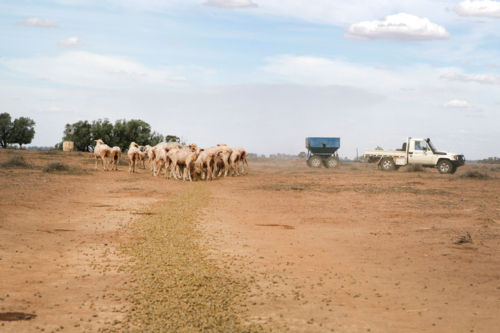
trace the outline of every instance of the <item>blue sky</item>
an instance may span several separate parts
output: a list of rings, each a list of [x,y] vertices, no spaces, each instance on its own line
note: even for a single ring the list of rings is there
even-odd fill
[[[29,116],[37,122],[34,145],[53,145],[61,140],[64,125],[83,119],[144,119],[159,133],[180,135],[201,146],[211,146],[222,142],[260,154],[283,153],[296,154],[304,149],[304,138],[308,136],[338,136],[342,138],[341,156],[354,157],[357,148],[361,151],[379,146],[389,149],[399,147],[407,136],[432,138],[440,149],[463,152],[469,160],[498,155],[500,112],[500,1],[381,1],[185,0],[121,0],[18,1],[0,2],[0,112],[9,112],[12,117]]]

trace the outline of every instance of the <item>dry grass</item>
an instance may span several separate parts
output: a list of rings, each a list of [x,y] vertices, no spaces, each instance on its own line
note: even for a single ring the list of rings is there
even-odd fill
[[[71,166],[59,161],[53,161],[46,164],[46,165],[42,167],[42,171],[52,173],[62,173],[79,174],[84,173],[82,172],[86,170],[81,170],[78,168]]]
[[[52,149],[48,150],[43,153],[46,155],[60,155],[64,152],[58,150]]]
[[[25,159],[23,154],[19,154],[14,155],[10,160],[1,164],[2,167],[7,168],[31,168],[31,164]]]
[[[274,185],[270,185],[262,186],[262,189],[269,190],[277,191],[284,190],[289,190],[302,191],[310,188],[306,185],[302,184],[272,184]]]
[[[467,170],[464,174],[460,176],[460,178],[469,179],[473,179],[484,180],[491,179],[491,178],[487,173],[485,170],[484,173],[476,170]]]
[[[427,172],[427,170],[420,164],[414,164],[406,166],[403,170],[403,172]]]
[[[260,325],[243,322],[247,309],[243,305],[250,291],[248,285],[232,278],[230,274],[220,269],[209,260],[204,250],[198,243],[201,233],[193,229],[194,225],[199,216],[195,213],[208,204],[209,196],[208,188],[202,183],[196,183],[182,195],[169,201],[168,204],[153,211],[151,216],[142,220],[135,225],[137,233],[137,240],[126,244],[121,248],[126,254],[136,259],[133,265],[123,266],[133,275],[135,283],[126,298],[133,303],[133,307],[127,311],[132,327],[126,324],[121,329],[109,328],[110,331],[128,331],[134,327],[141,327],[134,331],[157,332],[252,332],[265,331]]]

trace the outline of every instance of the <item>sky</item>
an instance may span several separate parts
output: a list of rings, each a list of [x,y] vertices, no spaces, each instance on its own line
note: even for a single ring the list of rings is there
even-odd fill
[[[162,135],[178,135],[204,148],[222,143],[245,148],[248,152],[268,155],[276,153],[297,154],[305,149],[305,137],[341,137],[340,157],[352,157],[379,146],[386,149],[400,148],[406,137],[430,138],[439,149],[463,154],[470,160],[499,156],[500,126],[500,1],[484,0],[393,0],[121,0],[3,0],[0,4],[0,113],[7,112],[14,118],[25,116],[36,121],[36,135],[31,145],[52,146],[61,141],[65,124],[83,120],[110,119],[143,119]]]

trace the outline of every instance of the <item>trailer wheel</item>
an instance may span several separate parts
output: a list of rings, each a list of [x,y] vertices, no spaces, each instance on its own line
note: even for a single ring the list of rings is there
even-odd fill
[[[332,156],[328,158],[324,161],[325,168],[338,168],[340,164],[339,161],[340,160],[336,157]]]
[[[395,164],[393,160],[394,159],[388,158],[384,158],[381,162],[381,166],[383,171],[391,171],[395,170]]]
[[[312,156],[308,161],[309,166],[315,168],[320,168],[322,164],[322,160],[321,157],[317,156]]]
[[[450,161],[446,160],[443,160],[438,163],[438,169],[439,173],[444,174],[449,174],[453,173],[453,166]]]

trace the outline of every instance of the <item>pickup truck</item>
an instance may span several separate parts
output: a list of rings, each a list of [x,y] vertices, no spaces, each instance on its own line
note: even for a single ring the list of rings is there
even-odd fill
[[[437,167],[440,174],[451,174],[455,173],[458,167],[465,164],[465,156],[445,151],[440,151],[436,149],[429,139],[421,139],[408,137],[406,142],[403,143],[402,148],[390,151],[376,150],[365,150],[365,159],[370,163],[376,163],[378,167],[385,171],[397,170],[401,166],[415,164],[419,164],[425,167]]]

